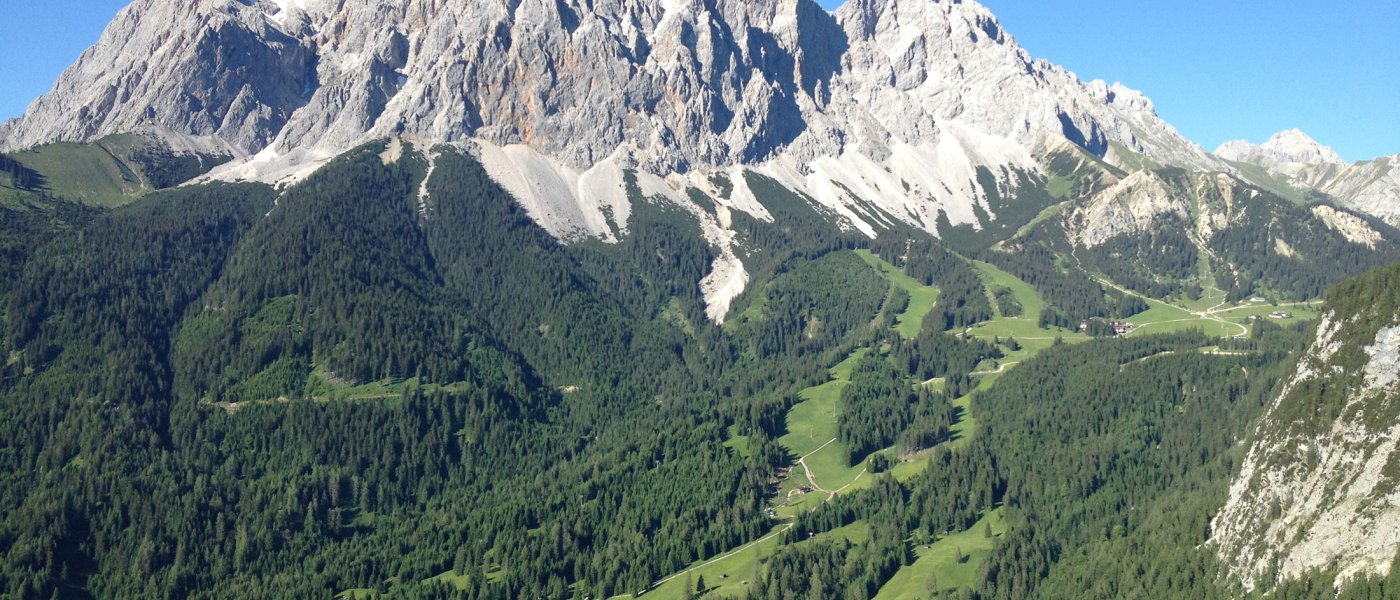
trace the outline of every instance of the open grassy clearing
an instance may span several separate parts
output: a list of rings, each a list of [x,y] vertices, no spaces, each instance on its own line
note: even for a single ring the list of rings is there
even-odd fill
[[[1018,317],[999,317],[980,324],[967,330],[966,334],[990,342],[1014,338],[1022,349],[1013,351],[1009,347],[1001,346],[1005,356],[997,361],[989,361],[979,366],[979,370],[996,370],[1004,364],[1018,363],[1028,360],[1054,344],[1057,338],[1067,343],[1085,341],[1090,338],[1080,332],[1061,329],[1044,329],[1039,326],[1039,320],[1046,303],[1036,289],[1020,279],[987,263],[973,261],[989,287],[1001,287],[1009,289],[1023,308],[1024,314]]]
[[[979,581],[981,564],[990,556],[997,538],[1005,533],[1006,527],[1001,508],[990,512],[970,529],[943,537],[931,544],[915,546],[916,561],[901,570],[875,595],[876,600],[912,600],[929,597],[929,589],[940,591],[972,588]],[[990,528],[992,536],[987,538],[986,531]]]
[[[1203,290],[1201,298],[1194,300],[1184,296],[1173,299],[1172,304],[1179,307],[1184,308],[1191,312],[1203,312],[1218,307],[1224,303],[1227,296],[1226,292],[1212,286]]]
[[[855,250],[856,254],[877,270],[896,286],[908,292],[910,296],[909,304],[903,312],[896,316],[895,328],[905,339],[911,339],[919,333],[924,319],[932,310],[939,295],[939,290],[932,286],[926,286],[908,275],[903,271],[867,250]]]
[[[1023,308],[1023,317],[1029,319],[1032,324],[1037,323],[1044,308],[1045,303],[1039,292],[1030,285],[1011,274],[1004,271],[988,263],[977,261],[971,263],[981,272],[984,281],[990,287],[1004,287],[1010,289]]]
[[[1127,320],[1137,326],[1128,336],[1137,336],[1168,333],[1187,330],[1198,329],[1210,336],[1217,337],[1230,337],[1247,335],[1249,329],[1230,323],[1224,323],[1220,321],[1198,317],[1187,313],[1187,315],[1176,319],[1148,320],[1135,317]]]
[[[742,597],[750,584],[756,578],[761,558],[772,555],[778,547],[781,535],[789,526],[783,525],[773,529],[770,533],[754,542],[715,558],[700,562],[679,573],[673,575],[645,594],[645,598],[661,600],[680,600],[685,598],[687,589],[692,590],[702,577],[708,589],[707,597]],[[629,598],[634,596],[626,595],[617,598]]]
[[[1232,306],[1222,306],[1218,300],[1199,312],[1193,312],[1183,307],[1149,299],[1150,310],[1126,319],[1136,327],[1130,335],[1147,335],[1194,329],[1199,329],[1212,336],[1227,337],[1247,335],[1252,328],[1251,316],[1267,320],[1270,314],[1277,311],[1290,313],[1287,319],[1269,319],[1274,322],[1284,324],[1319,318],[1318,303],[1302,303],[1278,305],[1248,302]]]
[[[1216,311],[1216,315],[1233,322],[1247,323],[1250,317],[1255,316],[1267,319],[1272,312],[1287,312],[1291,317],[1284,319],[1270,319],[1276,322],[1286,323],[1319,318],[1322,303],[1318,301],[1309,303],[1272,305],[1268,304],[1247,304]]]
[[[958,448],[968,445],[976,433],[977,421],[972,412],[972,406],[975,395],[990,390],[997,380],[1018,363],[1004,362],[1004,366],[977,376],[977,384],[971,393],[952,401],[953,406],[959,411],[959,419],[950,429],[952,436],[951,447]]]
[[[862,476],[863,466],[847,466],[846,461],[847,449],[837,441],[837,419],[840,413],[841,396],[857,363],[868,353],[869,349],[860,349],[830,370],[833,380],[800,392],[802,401],[789,410],[787,417],[788,433],[777,440],[799,461],[794,464],[790,476],[778,487],[777,512],[780,518],[789,518],[814,509],[829,498],[831,493],[848,486]],[[808,494],[792,494],[795,489],[804,486],[815,490]]]
[[[755,542],[715,558],[697,563],[686,570],[671,576],[652,590],[646,593],[645,597],[660,600],[680,600],[685,598],[687,590],[694,590],[702,578],[707,589],[706,597],[742,597],[753,580],[757,578],[760,561],[769,556],[777,549],[781,535],[789,526],[783,525]],[[869,525],[864,522],[858,522],[814,536],[810,539],[800,541],[793,545],[817,543],[830,540],[843,539],[855,545],[864,544],[870,537]],[[618,596],[624,598],[633,596]]]
[[[742,457],[747,458],[751,456],[751,439],[746,435],[739,435],[737,432],[737,425],[731,425],[728,430],[728,439],[722,444],[726,447],[732,450]]]
[[[140,141],[134,136],[111,136],[90,144],[56,143],[41,146],[14,154],[14,158],[26,166],[43,174],[49,190],[53,195],[98,206],[115,206],[131,201],[134,196],[150,191],[150,187],[134,166],[128,164],[118,156],[127,156]]]
[[[803,401],[793,406],[787,416],[787,433],[778,440],[797,457],[808,455],[826,445],[828,441],[835,439],[837,431],[836,418],[838,414],[841,392],[849,383],[849,377],[857,362],[866,355],[868,349],[860,349],[831,369],[832,381],[804,390],[799,395]]]
[[[318,402],[340,402],[381,401],[396,402],[409,390],[417,389],[427,392],[439,390],[452,391],[464,391],[469,384],[461,382],[447,384],[421,383],[417,377],[402,379],[387,379],[355,385],[340,379],[318,367],[311,372],[306,389],[306,398]],[[214,405],[231,412],[250,404],[286,402],[291,400],[285,397],[233,402],[209,402]],[[747,450],[747,439],[729,441],[735,444],[743,443]]]

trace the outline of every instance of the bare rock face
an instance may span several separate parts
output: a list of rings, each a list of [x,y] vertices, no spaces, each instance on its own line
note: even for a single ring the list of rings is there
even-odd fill
[[[1066,215],[1066,230],[1075,246],[1093,248],[1121,236],[1149,236],[1155,232],[1167,230],[1184,231],[1201,252],[1211,252],[1207,242],[1218,232],[1244,221],[1243,214],[1261,195],[1260,191],[1232,175],[1223,173],[1185,173],[1169,175],[1148,169],[1130,174],[1095,194]],[[1325,215],[1337,222],[1343,222],[1376,237],[1381,235],[1350,214],[1332,210]]]
[[[1212,545],[1233,574],[1249,589],[1268,589],[1276,582],[1297,577],[1314,568],[1336,569],[1342,581],[1359,574],[1386,574],[1400,547],[1400,416],[1400,318],[1396,311],[1399,291],[1396,268],[1389,268],[1345,285],[1332,296],[1345,298],[1344,306],[1331,305],[1318,328],[1316,339],[1253,436],[1251,449],[1230,491],[1229,501],[1212,522]]]
[[[138,0],[121,12],[101,39],[13,127],[0,148],[13,150],[53,141],[89,141],[114,133],[145,132],[176,148],[209,149],[238,158],[207,176],[217,179],[279,182],[303,176],[331,158],[374,138],[401,137],[425,147],[444,142],[468,148],[541,225],[563,240],[592,237],[610,241],[625,230],[630,204],[624,173],[635,173],[645,194],[688,206],[687,188],[706,190],[726,209],[771,219],[748,185],[750,175],[761,175],[812,199],[849,228],[874,236],[879,226],[868,207],[933,232],[942,218],[954,225],[977,222],[977,207],[991,213],[978,171],[991,172],[1004,193],[1040,172],[1045,152],[1071,143],[1112,163],[1128,155],[1198,170],[1232,170],[1159,119],[1149,99],[1119,84],[1085,83],[1061,67],[1032,59],[982,6],[970,0],[852,0],[831,14],[812,0],[330,0]],[[722,252],[707,297],[718,314],[747,281],[725,223],[706,223],[707,236]]]
[[[110,134],[138,131],[144,126],[160,125],[190,136],[210,139],[242,152],[266,146],[307,98],[308,90],[315,87],[316,53],[296,37],[274,27],[257,9],[238,2],[169,2],[141,0],[121,11],[96,45],[84,53],[60,78],[53,91],[35,101],[24,117],[16,122],[4,142],[6,148],[21,148],[52,141],[90,141]]]
[[[1328,179],[1318,182],[1323,191],[1356,209],[1378,217],[1393,225],[1400,226],[1400,154],[1357,163],[1349,166]]]
[[[1252,163],[1270,167],[1276,167],[1293,164],[1312,165],[1346,165],[1345,161],[1331,148],[1322,145],[1305,133],[1297,129],[1278,132],[1262,145],[1256,145],[1241,140],[1226,142],[1215,153],[1226,160]]]
[[[1045,139],[1066,138],[1102,156],[1112,143],[1167,163],[1207,169],[1221,165],[1157,118],[1148,99],[1121,86],[1081,82],[1063,69],[1030,59],[985,8],[972,2],[921,0],[856,0],[831,15],[810,0],[719,1],[553,0],[408,0],[394,4],[348,0],[138,0],[120,14],[106,33],[19,122],[4,147],[14,149],[51,141],[83,141],[154,124],[188,136],[217,139],[239,153],[330,157],[371,136],[406,134],[437,142],[484,142],[497,146],[524,145],[575,170],[586,170],[618,155],[656,175],[785,161],[805,175],[814,160],[855,152],[885,164],[901,145],[934,147],[950,136],[974,164],[1031,166],[1026,157]]]
[[[1147,234],[1158,228],[1162,220],[1174,221],[1184,225],[1191,220],[1191,207],[1184,192],[1178,184],[1150,171],[1139,171],[1103,191],[1092,200],[1070,214],[1068,230],[1074,234],[1074,243],[1084,247],[1096,247],[1118,236]]]

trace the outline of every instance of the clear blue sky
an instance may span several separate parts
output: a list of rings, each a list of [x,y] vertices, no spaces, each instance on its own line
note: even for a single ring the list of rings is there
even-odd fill
[[[1400,152],[1400,0],[1347,0],[1340,2],[1301,2],[1270,0],[1178,0],[1171,2],[1119,0],[984,0],[1017,40],[1034,55],[1064,65],[1086,79],[1103,78],[1141,89],[1154,99],[1159,113],[1187,136],[1211,150],[1225,140],[1243,138],[1260,143],[1275,131],[1297,126],[1352,161]],[[0,35],[0,119],[19,115],[30,101],[47,90],[59,73],[100,36],[103,27],[127,0],[25,0],[5,3]],[[830,8],[841,0],[820,0]]]
[[[59,74],[87,48],[96,42],[106,25],[131,0],[0,0],[0,80],[0,120],[21,115],[31,101],[49,90]]]

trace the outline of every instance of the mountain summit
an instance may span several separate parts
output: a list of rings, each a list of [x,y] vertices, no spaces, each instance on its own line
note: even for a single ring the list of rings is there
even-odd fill
[[[1262,145],[1255,145],[1243,140],[1228,141],[1217,149],[1215,154],[1227,160],[1245,162],[1258,162],[1276,166],[1291,163],[1316,165],[1321,164],[1345,166],[1347,163],[1330,147],[1324,146],[1300,130],[1292,129],[1278,132]]]
[[[1116,164],[1138,153],[1162,164],[1230,170],[1157,117],[1148,98],[1121,85],[1081,81],[1063,68],[1031,58],[979,3],[926,0],[855,0],[831,14],[811,0],[712,1],[562,0],[412,0],[391,4],[318,0],[202,0],[178,3],[138,0],[121,12],[98,42],[17,122],[3,144],[10,150],[56,141],[90,141],[112,133],[143,131],[184,147],[217,149],[240,158],[217,177],[277,180],[302,173],[370,138],[398,135],[471,146],[533,213],[594,215],[564,223],[542,218],[551,231],[609,237],[597,207],[617,207],[624,192],[620,172],[632,169],[661,178],[679,176],[703,187],[710,174],[738,167],[762,167],[769,176],[868,226],[847,207],[854,192],[903,221],[931,230],[940,211],[954,223],[974,221],[971,205],[984,196],[975,169],[985,166],[1009,185],[1016,181],[1004,170],[1034,171],[1046,150],[1070,144]]]

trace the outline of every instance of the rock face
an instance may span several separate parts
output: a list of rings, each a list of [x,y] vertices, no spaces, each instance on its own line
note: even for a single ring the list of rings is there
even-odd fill
[[[1276,580],[1296,577],[1315,567],[1335,567],[1343,579],[1362,573],[1384,574],[1400,548],[1400,267],[1391,267],[1339,286],[1329,297],[1329,304],[1312,346],[1254,434],[1253,445],[1231,490],[1229,501],[1212,523],[1213,545],[1234,574],[1250,588],[1267,587]]]
[[[547,163],[555,178],[579,178],[596,167],[638,169],[662,178],[741,167],[767,167],[775,178],[833,207],[846,205],[849,189],[912,223],[929,227],[940,210],[956,222],[972,221],[971,204],[981,199],[975,168],[1035,170],[1039,148],[1066,139],[1104,157],[1116,146],[1169,165],[1229,169],[1160,120],[1146,97],[1120,85],[1082,82],[1066,70],[1032,58],[975,2],[920,0],[854,0],[831,14],[811,0],[590,0],[407,0],[390,4],[357,0],[138,0],[120,13],[103,36],[16,125],[3,146],[10,150],[53,141],[81,141],[155,126],[227,148],[246,159],[224,171],[225,178],[276,179],[372,138],[393,135],[511,150],[512,168],[536,174]],[[608,204],[598,191],[574,187],[564,190],[577,203]]]
[[[1278,133],[1261,145],[1240,141],[1226,142],[1214,154],[1227,161],[1260,167],[1273,181],[1255,181],[1262,185],[1276,188],[1280,184],[1305,192],[1316,192],[1330,197],[1351,207],[1383,219],[1393,225],[1400,225],[1400,155],[1348,164],[1330,148],[1323,146],[1297,129]]]
[[[209,2],[174,2],[142,1],[121,11],[96,44],[62,75],[51,92],[36,100],[7,136],[4,147],[14,149],[51,141],[90,141],[113,133],[130,133],[155,125],[244,152],[267,145],[297,109],[306,103],[308,91],[316,86],[317,58],[312,48],[237,2],[226,8]]]
[[[1190,227],[1191,207],[1179,185],[1151,171],[1139,171],[1109,187],[1078,208],[1069,216],[1067,228],[1076,245],[1093,248],[1119,236],[1148,234],[1162,225],[1162,221],[1173,222],[1180,226]]]
[[[1393,225],[1400,226],[1400,154],[1357,163],[1335,172],[1324,171],[1317,179],[1315,187],[1356,209],[1378,217]]]

